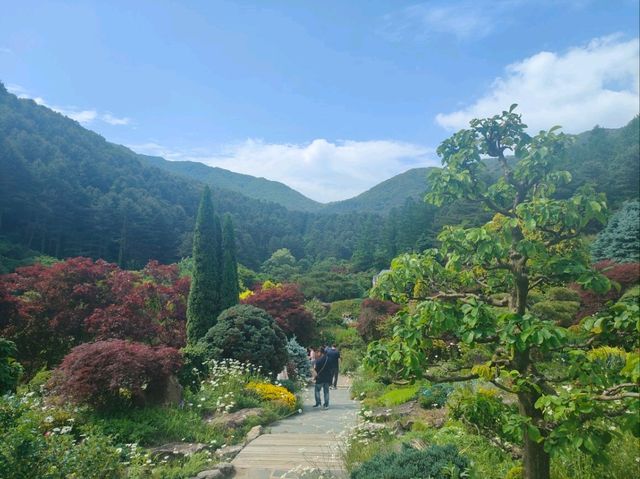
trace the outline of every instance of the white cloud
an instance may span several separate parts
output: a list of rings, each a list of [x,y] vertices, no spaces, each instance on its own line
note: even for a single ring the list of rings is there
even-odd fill
[[[414,167],[434,166],[439,164],[432,149],[419,145],[389,140],[361,141],[328,141],[324,139],[316,139],[307,144],[276,144],[250,139],[242,143],[228,146],[221,151],[209,154],[202,151],[178,152],[155,143],[149,143],[129,146],[134,150],[146,154],[161,156],[169,160],[191,160],[238,172],[282,182],[311,198],[323,202],[340,200],[350,198],[395,175]]]
[[[443,127],[454,130],[467,127],[470,119],[492,116],[517,102],[525,123],[534,131],[545,129],[557,124],[563,126],[563,130],[570,133],[577,133],[590,129],[597,124],[609,128],[621,127],[639,113],[639,87],[640,81],[639,38],[623,41],[618,35],[593,40],[586,46],[572,48],[565,53],[541,52],[506,67],[504,75],[495,79],[487,93],[470,106],[454,112],[437,114],[436,121]]]
[[[461,40],[483,38],[492,33],[496,25],[500,25],[509,19],[497,19],[523,1],[521,0],[464,0],[462,1],[434,1],[415,4],[393,12],[383,18],[384,24],[381,34],[392,40],[400,40],[405,38],[416,39],[428,37],[434,34],[450,34]]]
[[[22,86],[14,84],[7,84],[7,90],[22,99],[31,99],[37,104],[49,108],[82,124],[87,125],[97,120],[113,125],[128,125],[131,120],[126,117],[119,118],[113,115],[109,112],[101,113],[94,109],[83,109],[75,107],[61,107],[49,104],[41,96],[33,96]]]
[[[106,113],[101,115],[101,120],[112,125],[128,125],[131,121],[129,117],[124,117],[120,118],[115,116],[108,112]]]

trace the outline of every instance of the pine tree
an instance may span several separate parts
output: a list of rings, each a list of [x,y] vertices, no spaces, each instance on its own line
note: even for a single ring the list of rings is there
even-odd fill
[[[234,228],[231,216],[228,213],[224,218],[222,232],[222,270],[221,293],[221,302],[223,310],[238,304],[239,298],[238,273],[237,267],[236,252]]]
[[[628,202],[612,217],[604,230],[600,232],[592,245],[592,256],[594,261],[597,261],[609,259],[619,263],[636,262],[640,260],[640,247],[638,242],[638,238],[640,233],[640,204],[637,200]]]
[[[193,242],[193,257],[194,267],[187,309],[187,333],[188,343],[193,344],[200,340],[215,323],[217,316],[221,312],[220,289],[221,268],[220,255],[220,225],[219,220],[214,213],[210,189],[205,187],[199,207],[196,223]]]

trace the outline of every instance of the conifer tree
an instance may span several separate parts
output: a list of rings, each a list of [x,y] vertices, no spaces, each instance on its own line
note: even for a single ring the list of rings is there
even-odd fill
[[[235,237],[233,224],[231,216],[228,213],[224,218],[222,232],[222,270],[221,293],[221,302],[223,310],[238,304],[239,300],[239,295],[238,276],[236,254]]]
[[[194,267],[187,308],[187,335],[188,343],[193,344],[203,337],[206,333],[215,323],[217,317],[221,310],[220,293],[221,264],[220,259],[220,227],[219,218],[215,216],[209,187],[205,187],[201,200],[196,221],[193,243],[193,255]]]

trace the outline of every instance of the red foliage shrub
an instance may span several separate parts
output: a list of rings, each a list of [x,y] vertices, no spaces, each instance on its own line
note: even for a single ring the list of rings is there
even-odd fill
[[[618,300],[627,288],[636,284],[640,281],[640,263],[615,263],[609,260],[605,260],[594,264],[594,268],[598,270],[613,282],[612,288],[606,294],[599,294],[589,290],[585,290],[575,283],[570,287],[579,293],[581,306],[577,316],[577,320],[590,316],[604,309],[608,302]]]
[[[56,372],[54,378],[56,392],[75,403],[88,404],[100,409],[107,409],[129,405],[143,405],[150,402],[155,402],[162,398],[169,377],[177,372],[181,366],[182,360],[180,353],[176,349],[168,347],[153,347],[142,344],[119,340],[112,340],[83,344],[74,348],[63,360]]]
[[[181,348],[185,343],[186,304],[189,288],[189,278],[180,278],[177,265],[165,266],[152,261],[140,272],[122,271],[114,264],[83,258],[73,258],[47,267],[40,264],[18,269],[15,273],[0,277],[0,311],[6,309],[13,312],[0,315],[0,334],[15,342],[18,348],[19,360],[26,368],[28,375],[43,367],[54,367],[74,345],[93,339],[130,339],[153,344],[164,344]]]
[[[189,278],[179,278],[176,267],[176,275],[148,275],[154,280],[146,280],[138,273],[126,271],[115,271],[109,279],[109,285],[115,296],[114,303],[104,308],[97,309],[85,321],[87,331],[97,339],[101,340],[112,339],[125,339],[153,344],[162,344],[180,348],[186,344],[186,306],[189,289]],[[141,273],[148,273],[149,264]],[[161,266],[165,271],[172,267]]]
[[[365,299],[362,304],[359,317],[356,326],[356,328],[361,337],[367,342],[380,339],[382,336],[381,327],[385,320],[396,313],[400,310],[400,306],[390,301],[383,301],[375,299]]]
[[[266,289],[260,287],[250,296],[242,301],[242,303],[251,305],[265,310],[274,318],[276,322],[288,337],[296,336],[299,343],[304,346],[309,345],[313,339],[315,334],[315,321],[312,314],[304,307],[304,296],[296,284],[284,284]]]

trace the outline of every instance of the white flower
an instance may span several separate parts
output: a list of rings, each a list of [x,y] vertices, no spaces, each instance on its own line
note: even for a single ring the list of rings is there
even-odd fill
[[[44,422],[48,424],[52,423],[54,420],[55,419],[51,416],[48,416],[44,418]]]

